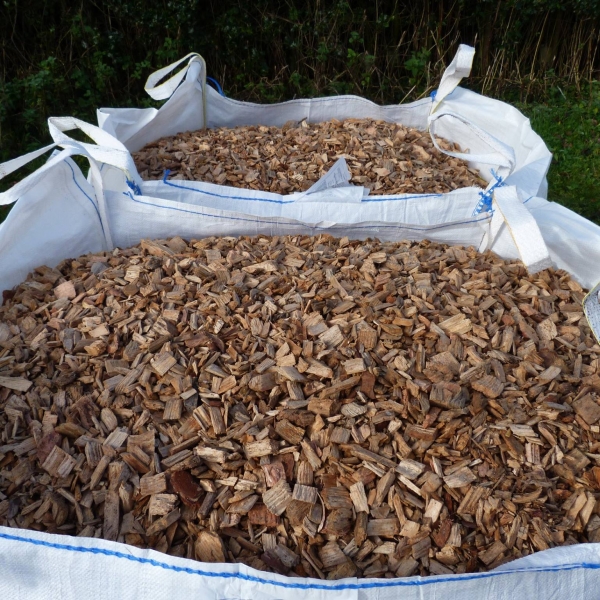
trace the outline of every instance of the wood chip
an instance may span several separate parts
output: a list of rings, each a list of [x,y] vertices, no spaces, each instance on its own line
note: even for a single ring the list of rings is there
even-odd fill
[[[344,362],[342,364],[347,374],[350,375],[361,373],[365,370],[365,366],[364,361],[361,357],[356,359],[352,359]]]
[[[165,492],[167,488],[166,476],[163,472],[156,475],[150,475],[140,478],[140,496],[149,496]]]
[[[502,392],[504,388],[504,384],[495,377],[490,375],[488,375],[477,381],[472,381],[472,387],[476,390],[482,392],[486,396],[490,398],[497,398]]]
[[[77,295],[73,282],[69,281],[65,281],[54,288],[54,294],[57,299],[65,298],[70,299],[74,299]]]
[[[151,365],[160,376],[165,374],[175,365],[177,361],[171,353],[167,352],[164,352],[154,357],[151,361]]]
[[[244,451],[247,457],[249,458],[265,456],[269,456],[277,452],[279,448],[279,443],[270,439],[267,439],[255,442],[250,442],[244,445]]]
[[[0,376],[0,386],[5,388],[21,392],[26,392],[34,383],[26,379],[15,377],[10,377]]]
[[[445,484],[450,488],[456,488],[463,487],[471,483],[477,479],[474,473],[467,467],[462,467],[462,468],[447,476],[443,478]]]
[[[343,121],[332,120],[319,123],[287,123],[284,127],[250,126],[210,129],[180,134],[151,143],[132,155],[142,179],[162,179],[167,168],[175,179],[197,180],[236,187],[270,191],[285,194],[306,190],[328,171],[338,157],[345,156],[352,175],[352,183],[370,188],[371,194],[420,193],[445,193],[460,187],[476,186],[485,188],[485,184],[463,161],[451,158],[435,148],[426,132],[405,127],[400,124],[368,119],[347,119]],[[457,145],[438,137],[438,142],[448,151],[461,152]]]
[[[42,465],[41,465],[51,476],[59,478],[64,478],[68,476],[76,464],[76,460],[63,450],[57,446],[54,446],[52,450]]]
[[[195,557],[202,562],[208,562],[221,563],[226,561],[227,552],[224,544],[222,540],[217,534],[204,530],[199,532],[194,545],[195,551]]]
[[[286,481],[281,480],[270,489],[263,493],[262,498],[265,505],[274,515],[279,516],[284,512],[292,499],[291,489]]]
[[[317,500],[318,492],[317,488],[300,484],[296,484],[293,491],[292,498],[295,500],[297,500],[311,504],[315,504]]]
[[[479,552],[479,558],[484,564],[489,565],[495,561],[507,548],[501,541],[495,541],[489,548],[484,551]]]
[[[359,481],[350,487],[350,493],[351,499],[357,512],[364,511],[362,512],[369,513],[369,506],[363,482]]]
[[[340,240],[324,235],[312,238],[300,236],[146,240],[136,247],[70,259],[51,269],[37,268],[0,308],[0,438],[0,525],[105,538],[198,560],[237,562],[286,575],[321,578],[422,576],[487,570],[544,548],[600,540],[597,498],[600,488],[600,351],[580,311],[584,291],[562,271],[548,270],[529,276],[522,265],[477,250],[430,243]],[[68,282],[77,295],[58,299],[54,290]]]
[[[394,518],[390,519],[375,519],[369,520],[367,527],[367,536],[393,537],[399,533],[398,521]]]
[[[402,459],[396,469],[396,471],[404,476],[409,480],[413,480],[420,476],[424,472],[427,467],[423,464],[418,462],[410,459]]]
[[[594,400],[590,394],[589,394],[573,402],[573,407],[576,412],[584,421],[590,425],[592,425],[600,419],[600,405]]]

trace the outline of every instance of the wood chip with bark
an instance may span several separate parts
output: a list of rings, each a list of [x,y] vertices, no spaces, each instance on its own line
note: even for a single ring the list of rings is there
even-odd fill
[[[142,178],[148,180],[163,179],[203,181],[233,187],[268,191],[283,194],[305,191],[325,174],[340,157],[345,159],[352,176],[351,183],[369,188],[371,195],[387,194],[446,193],[458,188],[473,186],[483,188],[487,185],[475,170],[469,168],[466,162],[447,155],[435,148],[428,133],[398,124],[372,119],[349,119],[342,121],[332,120],[319,123],[289,122],[282,127],[260,125],[210,129],[182,133],[152,142],[132,155]],[[438,144],[448,152],[466,152],[455,144],[437,137]],[[291,256],[287,264],[291,265],[299,257]],[[340,297],[345,298],[342,285]]]
[[[521,264],[475,250],[432,243],[355,241],[324,236],[148,240],[131,249],[93,254],[34,270],[0,309],[0,525],[103,538],[208,562],[237,561],[265,571],[322,578],[407,576],[484,571],[539,550],[573,543],[600,541],[600,347],[594,342],[580,306],[585,292],[563,271],[548,270],[529,276]]]

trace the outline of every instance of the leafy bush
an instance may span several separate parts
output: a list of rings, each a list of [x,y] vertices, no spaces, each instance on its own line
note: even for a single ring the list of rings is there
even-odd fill
[[[598,77],[600,57],[596,50],[600,20],[600,0],[447,0],[405,3],[394,0],[200,0],[113,0],[73,3],[62,0],[3,0],[0,6],[0,161],[15,157],[48,142],[46,118],[53,115],[73,115],[95,123],[95,111],[98,106],[152,106],[142,89],[147,74],[194,50],[204,55],[210,74],[218,79],[229,96],[263,102],[274,102],[296,97],[355,93],[381,103],[395,103],[429,94],[461,42],[475,45],[477,50],[473,73],[468,85],[485,93],[521,102],[550,100],[558,89],[572,89],[580,102],[589,99],[589,82]]]
[[[600,82],[593,82],[590,98],[585,100],[574,98],[557,90],[549,102],[532,106],[518,106],[530,117],[532,126],[542,137],[553,154],[553,159],[549,174],[549,186],[550,198],[563,204],[590,220],[600,223]]]

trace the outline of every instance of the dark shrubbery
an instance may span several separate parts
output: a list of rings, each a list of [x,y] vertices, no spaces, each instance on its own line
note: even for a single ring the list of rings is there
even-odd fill
[[[46,119],[52,115],[73,115],[95,123],[95,109],[100,106],[151,106],[142,85],[150,72],[196,50],[207,60],[209,74],[218,79],[229,96],[263,102],[272,102],[295,97],[355,93],[382,103],[402,102],[431,92],[460,42],[477,46],[474,73],[467,86],[514,101],[542,101],[567,88],[581,99],[591,96],[591,81],[599,75],[600,53],[596,52],[600,26],[600,0],[450,0],[411,2],[392,0],[159,0],[116,0],[69,2],[65,0],[3,0],[0,6],[0,161],[25,153],[48,141]]]
[[[397,102],[429,91],[460,42],[477,45],[475,73],[469,84],[488,93],[523,100],[542,95],[555,84],[579,86],[597,75],[600,59],[595,49],[599,31],[600,2],[596,0],[509,0],[504,2],[468,0],[405,3],[394,0],[253,0],[165,0],[154,2],[134,0],[70,3],[65,0],[4,0],[0,8],[0,36],[2,63],[0,74],[0,141],[3,160],[39,145],[46,136],[45,119],[51,115],[74,115],[95,121],[95,108],[102,105],[149,105],[142,83],[150,72],[193,50],[205,56],[210,74],[219,79],[228,95],[267,103],[297,96],[357,93],[379,102]]]

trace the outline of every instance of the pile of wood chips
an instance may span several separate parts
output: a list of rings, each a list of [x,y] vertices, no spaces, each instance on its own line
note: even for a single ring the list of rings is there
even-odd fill
[[[306,190],[324,175],[339,158],[345,158],[352,175],[351,183],[369,188],[371,194],[446,193],[458,188],[473,186],[485,188],[487,183],[463,161],[441,153],[433,145],[429,133],[397,124],[369,119],[350,119],[343,121],[334,120],[315,124],[289,122],[283,127],[252,126],[210,129],[184,133],[155,141],[133,155],[138,171],[143,179],[162,179],[168,169],[170,178],[209,182],[222,185],[287,194]],[[447,151],[461,152],[457,145],[440,138],[439,145]]]
[[[35,270],[0,310],[0,525],[108,539],[204,561],[242,562],[258,569],[319,578],[408,576],[482,571],[542,549],[600,539],[600,404],[599,347],[593,340],[582,313],[583,289],[564,272],[548,270],[530,277],[520,262],[505,262],[493,254],[429,243],[291,237],[146,241],[131,249],[91,255]]]

